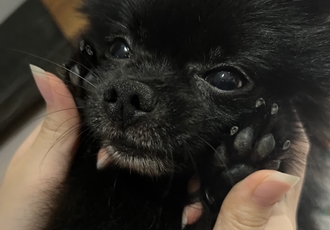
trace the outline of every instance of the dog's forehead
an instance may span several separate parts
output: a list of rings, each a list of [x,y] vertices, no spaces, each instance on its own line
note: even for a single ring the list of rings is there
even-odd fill
[[[238,28],[240,24],[235,21],[223,8],[221,1],[208,0],[206,1],[193,1],[183,0],[171,1],[156,0],[151,3],[140,16],[139,28],[135,28],[139,37],[143,40],[143,44],[151,49],[162,49],[163,52],[169,51],[178,54],[181,49],[184,52],[189,52],[190,57],[195,49],[197,55],[210,51],[211,47],[216,48],[221,46],[228,47],[229,43],[233,43],[235,39],[241,37],[240,33],[242,29]]]
[[[87,3],[85,9],[93,28],[93,37],[99,37],[99,42],[106,37],[126,35],[135,43],[141,46],[146,50],[163,54],[169,53],[173,57],[181,57],[202,60],[214,50],[221,51],[216,53],[228,57],[243,57],[244,53],[257,58],[266,51],[277,52],[276,50],[290,50],[282,41],[296,39],[293,35],[299,30],[299,25],[306,20],[302,18],[306,13],[307,6],[298,6],[290,0],[277,1],[269,0],[202,0],[101,0],[85,0]],[[311,1],[301,0],[299,4],[304,5]]]
[[[263,43],[272,43],[276,41],[276,38],[272,32],[278,25],[267,24],[267,20],[274,22],[274,17],[281,14],[276,13],[277,9],[273,6],[277,5],[269,0],[267,8],[259,9],[265,6],[259,2],[266,2],[253,0],[248,4],[240,4],[240,0],[235,1],[227,0],[143,0],[113,0],[109,1],[95,0],[89,7],[88,13],[94,28],[100,28],[97,33],[104,33],[99,35],[105,37],[108,35],[125,34],[131,37],[134,42],[138,42],[151,50],[157,50],[162,53],[169,52],[176,54],[180,51],[187,52],[189,56],[206,54],[212,49],[216,49],[220,47],[225,48],[228,53],[233,53],[246,47],[254,40],[254,36],[264,36]],[[278,21],[282,21],[281,17]]]

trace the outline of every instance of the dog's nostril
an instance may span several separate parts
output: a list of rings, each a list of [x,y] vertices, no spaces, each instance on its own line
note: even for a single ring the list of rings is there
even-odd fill
[[[118,95],[117,94],[116,90],[112,89],[108,90],[107,89],[104,93],[104,100],[107,102],[111,103],[115,103],[117,100]]]
[[[136,108],[134,109],[141,110],[140,100],[138,95],[133,95],[131,98],[131,102],[130,100],[131,105],[132,105]]]

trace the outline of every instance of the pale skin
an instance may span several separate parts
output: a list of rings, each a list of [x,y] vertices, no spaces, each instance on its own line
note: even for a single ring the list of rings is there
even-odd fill
[[[1,229],[12,230],[34,230],[42,226],[47,220],[47,211],[51,204],[50,199],[54,194],[49,191],[56,191],[57,186],[63,181],[69,169],[75,154],[79,136],[79,129],[74,129],[80,122],[78,113],[71,95],[64,84],[57,77],[38,68],[32,67],[34,77],[39,89],[47,104],[47,115],[40,125],[36,128],[19,148],[15,154],[7,170],[4,180],[0,187],[0,223]],[[235,185],[227,196],[221,208],[214,230],[279,230],[296,230],[296,212],[304,175],[305,168],[303,164],[297,177],[268,170],[258,171]],[[183,225],[188,225],[197,221],[203,211],[199,202],[186,207],[183,216]],[[310,146],[303,129],[301,130],[302,142],[296,145],[304,157],[304,163]],[[198,180],[192,180],[187,192],[193,192],[199,188]],[[44,211],[45,215],[40,215],[40,210]]]

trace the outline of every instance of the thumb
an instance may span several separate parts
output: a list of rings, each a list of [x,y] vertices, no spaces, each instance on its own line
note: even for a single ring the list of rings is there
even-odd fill
[[[2,184],[0,192],[1,193],[0,200],[1,205],[0,214],[1,229],[31,229],[27,226],[34,226],[34,223],[41,223],[47,215],[47,211],[52,209],[50,202],[59,190],[58,187],[64,180],[74,155],[79,132],[79,118],[76,106],[70,93],[64,84],[55,76],[35,66],[30,66],[37,85],[46,102],[47,110],[47,115],[41,126],[36,129],[14,156],[9,166]],[[45,211],[45,215],[36,215],[40,210]]]
[[[76,150],[77,142],[79,134],[80,121],[78,112],[75,103],[71,94],[62,81],[55,76],[35,66],[31,65],[30,67],[39,90],[46,102],[46,111],[47,115],[35,140],[32,144],[29,152],[36,163],[38,159],[42,160],[42,164],[40,166],[53,174],[55,169],[63,175],[66,173]]]
[[[275,205],[292,187],[296,185],[301,178],[275,171],[263,170],[252,174],[242,181],[235,185],[227,196],[222,205],[218,219],[214,229],[225,229],[248,230],[263,230],[273,210]]]

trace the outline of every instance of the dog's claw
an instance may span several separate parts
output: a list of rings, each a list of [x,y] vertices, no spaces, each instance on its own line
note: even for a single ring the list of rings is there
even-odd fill
[[[278,104],[274,103],[272,106],[271,111],[271,115],[276,115],[278,111],[279,107],[278,108]]]
[[[85,41],[83,40],[81,40],[79,46],[80,51],[83,51],[85,48]]]
[[[239,128],[237,126],[233,126],[231,129],[230,134],[232,136],[236,134],[238,132]]]
[[[284,141],[286,142],[284,143],[282,148],[284,151],[288,150],[291,146],[291,141],[290,140],[286,140],[288,141]]]
[[[259,98],[256,102],[256,103],[255,107],[258,108],[262,106],[262,105],[266,105],[265,100],[263,98]]]
[[[93,56],[94,54],[91,47],[88,45],[85,47],[87,53],[89,56]]]

